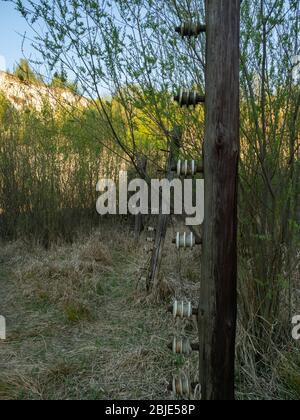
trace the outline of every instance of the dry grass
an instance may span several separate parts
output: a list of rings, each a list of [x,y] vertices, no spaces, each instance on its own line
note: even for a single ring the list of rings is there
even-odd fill
[[[126,231],[120,232],[107,229],[72,245],[57,246],[47,251],[37,246],[32,247],[21,242],[8,244],[1,248],[1,312],[6,316],[8,325],[8,340],[0,343],[0,399],[167,399],[171,397],[167,387],[173,373],[185,368],[195,374],[195,363],[185,363],[184,359],[172,356],[166,347],[176,328],[170,315],[165,312],[166,304],[145,303],[144,285],[137,282],[137,276],[145,255],[138,255],[138,249]],[[194,325],[188,327],[193,331]]]
[[[191,299],[196,305],[199,292],[200,264],[199,250],[176,253],[170,239],[175,235],[173,229],[169,229],[161,273],[163,300],[157,303],[146,298],[143,281],[137,281],[148,257],[142,250],[144,244],[136,245],[127,230],[106,225],[103,229],[71,245],[54,246],[49,250],[19,242],[2,245],[0,259],[0,313],[6,316],[8,325],[8,340],[0,343],[0,400],[33,399],[172,399],[167,387],[172,374],[184,370],[196,383],[198,367],[197,353],[190,358],[177,357],[170,354],[167,345],[173,335],[188,335],[192,341],[197,340],[196,322],[175,322],[166,311],[167,304],[174,299]],[[273,351],[264,356],[265,367],[258,366],[253,355],[255,343],[244,328],[240,324],[238,340],[238,399],[300,399],[300,360],[295,348],[295,343],[281,348],[274,345]]]

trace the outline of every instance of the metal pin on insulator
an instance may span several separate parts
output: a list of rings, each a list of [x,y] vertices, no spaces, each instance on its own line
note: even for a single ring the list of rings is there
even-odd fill
[[[197,107],[195,106],[199,104],[205,102],[205,96],[203,96],[199,95],[196,91],[191,91],[189,90],[185,91],[181,89],[178,95],[175,96],[174,99],[181,107],[188,106],[186,107],[192,106]]]
[[[194,176],[198,173],[203,173],[203,165],[199,164],[194,160],[189,161],[185,160],[179,160],[177,164],[177,175],[180,176],[186,176],[191,175],[189,176]]]
[[[198,309],[192,307],[192,306],[191,302],[177,301],[176,299],[173,303],[173,305],[168,308],[168,311],[172,313],[174,319],[179,318],[183,319],[186,318],[192,318],[193,315],[198,315]]]
[[[196,37],[200,35],[202,33],[206,32],[206,26],[201,24],[198,21],[197,23],[193,22],[186,22],[182,24],[182,25],[175,28],[175,31],[183,37]]]

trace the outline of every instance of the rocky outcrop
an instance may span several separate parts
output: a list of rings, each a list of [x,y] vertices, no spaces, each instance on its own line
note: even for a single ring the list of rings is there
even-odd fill
[[[89,103],[87,99],[75,94],[69,90],[57,88],[52,88],[42,83],[33,83],[22,81],[16,76],[4,72],[0,72],[0,90],[16,109],[20,110],[26,107],[32,107],[39,111],[41,111],[46,101],[53,109],[57,109],[59,107],[87,107]]]

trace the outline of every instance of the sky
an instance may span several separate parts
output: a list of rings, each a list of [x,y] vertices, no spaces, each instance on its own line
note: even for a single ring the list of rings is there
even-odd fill
[[[15,9],[13,3],[2,0],[0,0],[0,70],[4,71],[8,70],[12,71],[19,60],[24,57],[32,59],[38,58],[37,53],[31,45],[29,40],[22,41],[25,33],[28,38],[32,37],[32,32],[24,18]],[[41,73],[45,73],[45,69],[34,69]]]
[[[12,71],[15,65],[24,55],[29,56],[35,55],[33,48],[30,45],[30,41],[25,41],[24,48],[24,52],[22,52],[23,35],[27,32],[28,37],[31,33],[31,32],[24,18],[14,9],[14,4],[0,0],[0,70],[8,70]]]

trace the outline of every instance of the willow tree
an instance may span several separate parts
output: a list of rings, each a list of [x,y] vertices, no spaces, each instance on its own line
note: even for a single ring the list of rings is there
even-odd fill
[[[257,348],[265,344],[271,347],[271,340],[266,340],[266,331],[274,340],[281,332],[281,328],[273,326],[283,323],[286,329],[291,321],[292,290],[295,286],[293,276],[296,265],[296,241],[299,236],[299,172],[300,150],[299,135],[300,123],[299,112],[300,101],[299,78],[295,78],[295,58],[299,53],[299,2],[294,0],[284,1],[261,0],[257,2],[242,1],[242,70],[241,85],[242,105],[241,109],[242,153],[240,176],[241,193],[240,200],[240,254],[248,273],[245,277],[241,288],[243,307],[241,312],[245,326],[255,339]]]
[[[41,62],[48,64],[51,70],[61,65],[77,79],[82,94],[91,98],[99,113],[106,117],[116,142],[126,157],[137,166],[137,160],[146,153],[154,168],[162,167],[157,162],[164,162],[165,158],[154,153],[139,140],[140,132],[135,128],[144,126],[150,142],[159,143],[165,150],[170,138],[170,133],[174,124],[182,125],[188,122],[190,127],[199,127],[193,131],[199,133],[196,141],[200,144],[203,120],[199,122],[197,113],[181,111],[173,104],[173,97],[179,88],[197,86],[200,90],[204,89],[204,45],[183,44],[175,32],[175,27],[188,16],[203,19],[204,11],[202,2],[185,0],[179,7],[175,0],[158,3],[151,0],[119,0],[111,1],[74,0],[34,1],[12,0],[33,30],[35,34],[34,46],[42,58]],[[107,98],[112,98],[121,105],[126,129],[121,135],[117,132],[113,118],[108,106]]]

